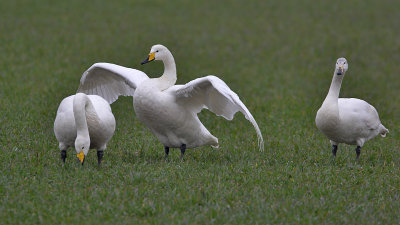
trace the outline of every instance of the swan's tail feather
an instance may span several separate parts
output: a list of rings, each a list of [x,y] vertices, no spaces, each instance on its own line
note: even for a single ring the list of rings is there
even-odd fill
[[[381,124],[380,127],[380,135],[383,137],[385,137],[388,132],[389,134],[389,130],[386,128]]]

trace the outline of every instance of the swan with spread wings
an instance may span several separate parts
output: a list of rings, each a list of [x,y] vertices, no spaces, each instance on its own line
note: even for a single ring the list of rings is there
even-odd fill
[[[218,147],[218,139],[209,132],[200,121],[197,114],[204,108],[231,121],[235,113],[239,111],[244,114],[245,118],[251,122],[257,132],[259,148],[263,151],[263,140],[260,129],[252,115],[236,94],[219,78],[211,75],[193,80],[184,85],[175,85],[177,78],[175,61],[170,51],[164,45],[154,45],[143,64],[156,60],[161,60],[164,64],[164,74],[160,77],[151,79],[141,71],[109,63],[97,63],[90,67],[82,76],[78,92],[100,95],[111,104],[121,95],[126,96],[133,96],[134,109],[138,119],[145,124],[165,147],[165,158],[168,159],[169,148],[180,148],[182,158],[186,149],[207,145]]]

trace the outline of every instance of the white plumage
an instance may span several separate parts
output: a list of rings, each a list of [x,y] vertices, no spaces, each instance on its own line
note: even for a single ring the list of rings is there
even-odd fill
[[[319,130],[328,137],[332,145],[332,152],[335,157],[338,143],[345,143],[351,145],[357,145],[356,151],[357,155],[357,158],[359,158],[361,148],[365,142],[373,138],[379,134],[384,137],[390,131],[381,124],[378,113],[374,107],[363,100],[352,98],[339,98],[340,88],[344,75],[348,68],[348,64],[345,58],[339,58],[337,61],[334,76],[328,93],[321,107],[318,111],[316,117],[316,124]]]
[[[163,61],[165,69],[161,77],[152,79],[148,78],[143,72],[108,63],[96,63],[83,74],[78,92],[96,94],[105,98],[110,103],[116,100],[119,95],[133,96],[134,108],[137,118],[146,125],[165,147],[166,157],[168,156],[169,147],[180,148],[183,156],[185,149],[206,145],[218,146],[218,139],[209,132],[198,119],[197,115],[204,107],[229,120],[233,119],[234,114],[239,111],[252,123],[257,132],[260,149],[263,149],[263,139],[258,126],[252,115],[236,94],[220,79],[214,76],[208,76],[196,79],[184,85],[175,85],[177,77],[175,64],[173,56],[167,48],[161,45],[154,45],[151,50],[148,58],[142,64],[155,60]]]
[[[76,153],[82,164],[84,163],[84,159],[90,149],[97,149],[98,163],[100,164],[106,145],[113,135],[115,130],[115,120],[108,102],[101,97],[96,95],[88,95],[81,93],[64,98],[59,107],[54,124],[54,129],[55,135],[59,143],[59,147],[61,151],[61,157],[65,163],[66,151],[69,147],[75,147]]]
[[[89,68],[82,76],[80,82],[80,86],[78,92],[89,94],[96,94],[102,97],[107,100],[110,104],[116,100],[120,95],[125,96],[133,96],[134,91],[139,83],[140,83],[144,80],[149,79],[146,74],[138,70],[132,69],[109,63],[96,63]]]

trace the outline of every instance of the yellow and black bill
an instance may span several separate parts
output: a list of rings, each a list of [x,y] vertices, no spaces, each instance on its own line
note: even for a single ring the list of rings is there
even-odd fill
[[[82,165],[84,164],[85,156],[82,150],[81,152],[77,154],[77,156],[80,161]]]
[[[341,67],[340,65],[337,71],[337,75],[342,75],[344,72],[344,68],[342,64]]]
[[[141,65],[148,63],[154,60],[155,58],[155,53],[153,52],[154,53],[150,53],[146,59],[142,62],[141,61]]]

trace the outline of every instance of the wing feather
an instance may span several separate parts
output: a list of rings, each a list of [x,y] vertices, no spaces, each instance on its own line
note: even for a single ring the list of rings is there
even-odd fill
[[[117,100],[119,96],[133,96],[135,90],[140,83],[145,80],[149,79],[147,75],[141,71],[109,63],[95,63],[86,71],[83,74],[80,81],[80,85],[77,91],[82,93],[98,95],[102,97],[107,100],[110,104]]]
[[[263,150],[264,146],[262,135],[257,123],[247,108],[240,99],[237,94],[232,91],[222,80],[217,77],[211,75],[205,77],[199,78],[189,82],[184,85],[176,85],[167,90],[175,94],[177,103],[182,104],[189,108],[196,113],[200,112],[205,107],[217,115],[225,118],[228,120],[232,120],[236,112],[240,111],[245,117],[245,118],[251,122],[255,129],[258,137],[258,144],[261,150]]]

